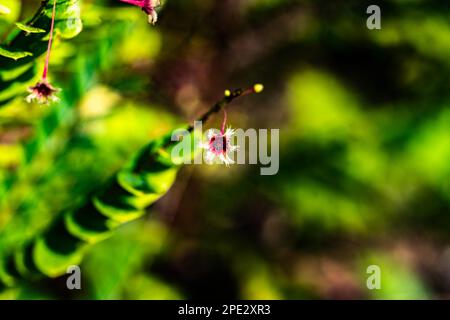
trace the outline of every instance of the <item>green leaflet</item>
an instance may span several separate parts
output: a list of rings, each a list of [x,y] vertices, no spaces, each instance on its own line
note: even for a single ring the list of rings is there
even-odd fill
[[[20,29],[28,33],[42,33],[46,32],[46,30],[39,28],[34,27],[18,22],[15,25]]]
[[[66,250],[60,250],[56,243],[52,243],[52,240],[45,237],[39,238],[34,242],[33,255],[32,257],[34,264],[38,270],[47,276],[52,277],[56,277],[65,273],[67,269],[70,265],[76,265],[81,262],[83,254],[83,248],[81,242],[73,246],[73,248],[69,246]],[[54,241],[62,242],[62,239],[56,239]]]
[[[36,74],[36,68],[27,67],[24,71],[24,66],[32,65],[36,65],[36,59],[46,52],[47,48],[47,43],[46,41],[50,27],[53,3],[52,1],[46,1],[41,6],[35,15],[26,25],[21,23],[15,24],[22,30],[7,44],[2,44],[0,51],[0,87],[1,93],[0,102],[0,106],[5,104],[18,95],[25,91],[26,87]],[[80,0],[57,0],[55,24],[55,32],[63,38],[68,39],[76,36],[82,29],[82,25],[80,17]],[[7,79],[3,76],[5,73],[14,74],[14,78],[8,77]],[[41,30],[45,32],[37,32]]]
[[[17,60],[28,56],[32,56],[33,55],[31,52],[23,51],[18,50],[13,48],[2,46],[0,44],[0,56],[8,58],[15,60]]]
[[[170,159],[170,135],[152,142],[141,150],[126,166],[115,175],[102,191],[92,197],[92,201],[88,201],[85,205],[74,211],[64,212],[56,222],[40,235],[12,253],[0,259],[4,264],[0,266],[0,284],[7,286],[13,285],[16,279],[26,278],[30,279],[40,276],[56,277],[65,273],[68,266],[80,263],[87,247],[109,237],[114,230],[123,224],[141,217],[145,213],[145,209],[165,194],[170,188],[175,180],[178,168]]]

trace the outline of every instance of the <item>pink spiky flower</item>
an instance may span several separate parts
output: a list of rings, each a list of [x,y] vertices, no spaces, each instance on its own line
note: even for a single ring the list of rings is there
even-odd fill
[[[60,100],[55,94],[61,90],[54,87],[45,79],[41,79],[37,84],[33,86],[28,88],[29,95],[25,98],[28,103],[35,101],[41,104],[45,104],[51,102],[56,102]]]
[[[217,133],[212,129],[208,130],[207,135],[207,142],[200,143],[199,147],[207,150],[206,153],[205,159],[207,163],[212,163],[218,157],[227,167],[235,162],[229,157],[229,154],[239,149],[239,147],[231,144],[231,137],[235,134],[235,130],[230,128],[230,127],[225,130],[227,115],[225,109],[223,109],[224,113],[224,119],[222,125],[221,131]]]
[[[54,25],[56,6],[56,0],[54,0],[53,5],[52,17],[50,29],[49,38],[46,57],[45,64],[42,76],[40,80],[37,84],[28,88],[29,95],[25,98],[28,103],[35,101],[42,104],[45,104],[49,102],[54,102],[59,100],[55,94],[60,91],[60,89],[53,87],[50,83],[47,78],[48,73],[50,56],[52,44],[53,37]]]
[[[119,0],[119,1],[140,7],[143,11],[147,14],[149,23],[155,25],[158,19],[158,17],[157,13],[155,9],[157,7],[161,4],[160,0]]]

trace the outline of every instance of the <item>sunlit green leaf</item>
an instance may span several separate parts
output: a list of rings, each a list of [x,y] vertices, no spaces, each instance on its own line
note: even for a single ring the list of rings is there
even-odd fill
[[[17,50],[7,47],[3,46],[0,46],[0,54],[1,56],[15,60],[16,60],[27,57],[27,56],[31,56],[34,55],[30,52]]]
[[[46,32],[46,30],[38,28],[23,24],[24,23],[17,22],[16,25],[18,28],[28,33],[41,33]]]

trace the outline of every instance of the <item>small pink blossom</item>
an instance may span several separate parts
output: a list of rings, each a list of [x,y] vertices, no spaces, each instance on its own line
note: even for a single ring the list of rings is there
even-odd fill
[[[239,149],[238,146],[231,145],[231,139],[235,132],[235,130],[228,128],[225,132],[215,133],[212,129],[207,132],[207,142],[201,143],[199,148],[206,149],[206,154],[205,159],[207,163],[212,163],[217,157],[224,163],[228,166],[234,162],[229,156],[229,154]]]
[[[200,143],[199,147],[207,150],[205,159],[207,163],[212,163],[217,156],[220,160],[228,166],[234,162],[229,156],[229,154],[239,149],[238,146],[231,145],[231,137],[235,134],[235,130],[228,128],[225,130],[227,119],[227,113],[225,109],[222,109],[224,113],[224,118],[222,124],[220,133],[215,133],[213,129],[210,129],[207,133],[207,142]]]
[[[42,104],[46,104],[50,102],[55,102],[59,100],[55,94],[60,91],[60,89],[53,87],[50,83],[47,78],[48,74],[49,64],[51,51],[53,38],[54,25],[56,8],[56,0],[54,0],[53,4],[52,17],[50,29],[49,36],[47,51],[43,73],[40,81],[33,86],[28,88],[29,95],[26,98],[26,102],[30,103],[35,101]]]
[[[55,94],[61,90],[53,87],[47,80],[43,79],[33,86],[28,88],[29,95],[26,98],[26,102],[30,103],[35,101],[41,104],[46,104],[50,102],[56,102],[60,100]]]
[[[153,25],[157,23],[158,17],[155,8],[160,5],[160,0],[118,0],[135,6],[136,6],[140,7],[148,16],[148,22]]]

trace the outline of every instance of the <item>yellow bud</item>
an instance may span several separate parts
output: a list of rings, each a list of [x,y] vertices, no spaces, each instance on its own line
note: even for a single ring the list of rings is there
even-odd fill
[[[231,95],[231,91],[229,90],[225,90],[225,94],[224,92],[225,96],[226,97],[230,97]]]
[[[255,93],[259,93],[263,91],[264,90],[264,86],[261,84],[255,84],[253,87],[253,89]]]

